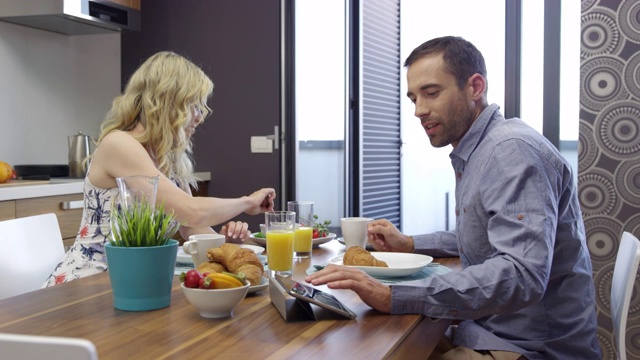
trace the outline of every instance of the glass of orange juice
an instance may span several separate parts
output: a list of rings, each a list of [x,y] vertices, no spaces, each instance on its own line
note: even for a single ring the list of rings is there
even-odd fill
[[[272,211],[265,213],[265,223],[267,254],[267,261],[268,267],[272,274],[289,277],[292,275],[293,265],[294,236],[295,224],[295,212],[289,211]]]
[[[288,208],[287,209],[296,213],[295,225],[294,248],[294,258],[310,258],[311,256],[313,244],[313,225],[314,203],[310,201],[289,201],[287,204]]]

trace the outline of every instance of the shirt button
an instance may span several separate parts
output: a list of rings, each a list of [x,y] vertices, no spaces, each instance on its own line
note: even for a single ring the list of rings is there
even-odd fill
[[[524,215],[522,214],[518,214],[517,217],[518,220],[522,220],[524,219]]]
[[[458,172],[456,175],[457,178],[461,178],[462,174],[461,172]]]
[[[463,213],[466,213],[467,212],[466,208],[463,208]]]
[[[455,211],[455,215],[458,216],[460,215],[459,211],[457,208]]]

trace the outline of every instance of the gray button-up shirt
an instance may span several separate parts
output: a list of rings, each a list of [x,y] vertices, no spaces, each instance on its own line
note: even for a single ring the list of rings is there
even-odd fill
[[[392,286],[392,313],[420,313],[437,318],[463,319],[455,333],[454,344],[480,350],[502,350],[518,352],[530,359],[597,359],[601,357],[596,335],[595,294],[590,257],[586,243],[584,227],[570,165],[546,139],[519,119],[504,119],[495,104],[485,109],[450,155],[456,179],[456,231],[414,236],[416,252],[439,256],[459,254],[463,270],[427,279],[424,287]]]

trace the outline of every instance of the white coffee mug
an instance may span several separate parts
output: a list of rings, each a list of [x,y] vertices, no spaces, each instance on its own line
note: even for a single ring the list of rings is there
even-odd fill
[[[207,252],[210,248],[216,248],[225,243],[225,236],[220,234],[198,234],[189,236],[189,240],[183,244],[183,249],[186,254],[191,255],[193,262],[196,267],[202,263],[208,261]]]
[[[345,245],[347,249],[352,246],[359,246],[364,248],[366,246],[367,238],[367,227],[368,223],[372,221],[372,218],[358,217],[349,217],[347,218],[341,218],[341,226],[342,234],[344,239]]]

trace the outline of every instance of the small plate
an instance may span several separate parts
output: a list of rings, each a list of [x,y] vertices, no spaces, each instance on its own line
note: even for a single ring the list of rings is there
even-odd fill
[[[255,252],[257,254],[255,255],[260,255],[264,252],[265,248],[263,247],[253,245],[245,244],[240,244],[239,246],[242,248],[246,248],[251,250]]]
[[[352,266],[362,270],[371,276],[376,277],[388,278],[393,277],[399,277],[412,275],[420,271],[426,266],[433,261],[432,257],[427,255],[406,253],[384,252],[373,252],[371,253],[376,259],[385,261],[389,267],[388,268],[380,267],[358,266]],[[329,260],[329,264],[343,265],[343,259],[344,253]]]
[[[253,293],[263,290],[267,288],[269,284],[269,279],[264,277],[262,277],[260,284],[254,286],[250,286],[248,290],[248,294]]]
[[[330,241],[335,238],[336,234],[332,233],[329,233],[327,237],[317,238],[313,239],[313,246],[314,248],[329,241]],[[266,238],[258,237],[255,236],[259,233],[254,233],[250,234],[250,239],[255,242],[261,245],[266,246]]]
[[[190,254],[186,254],[183,249],[182,246],[178,246],[177,254],[176,263],[183,264],[193,264],[193,261]]]

